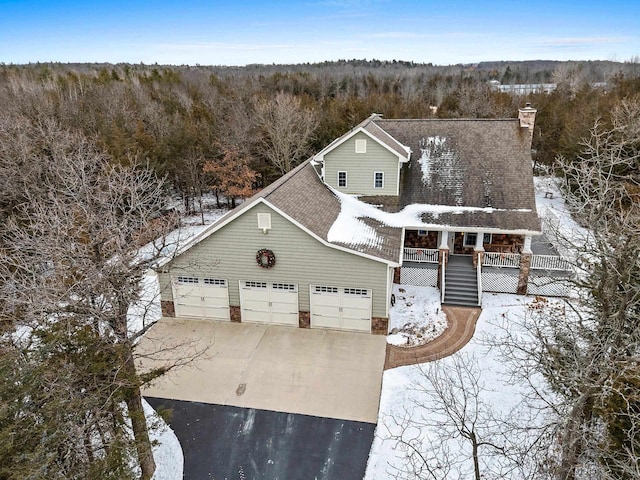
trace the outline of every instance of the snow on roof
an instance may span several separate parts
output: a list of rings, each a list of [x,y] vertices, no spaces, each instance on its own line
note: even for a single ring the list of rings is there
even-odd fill
[[[342,243],[348,245],[364,245],[375,248],[380,245],[381,241],[374,228],[366,223],[363,219],[371,219],[383,225],[396,228],[409,227],[420,227],[438,229],[449,226],[447,225],[432,223],[426,223],[422,220],[424,213],[436,218],[441,213],[460,214],[468,212],[494,213],[499,211],[522,212],[530,212],[530,209],[517,209],[511,210],[488,207],[475,207],[417,204],[409,205],[399,212],[386,212],[373,205],[361,201],[354,196],[345,194],[332,189],[341,204],[341,211],[329,230],[327,237],[328,242]]]

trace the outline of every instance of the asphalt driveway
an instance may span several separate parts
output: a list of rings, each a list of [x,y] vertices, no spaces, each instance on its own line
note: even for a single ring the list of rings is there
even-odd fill
[[[374,436],[374,424],[260,410],[154,398],[146,398],[155,409],[170,409],[169,422],[181,443],[184,454],[184,480],[224,479],[235,480],[249,479],[282,480],[361,480],[364,475],[369,452]]]
[[[358,333],[251,324],[163,318],[146,333],[137,349],[137,364],[142,371],[170,362],[200,355],[195,360],[170,372],[143,391],[144,396],[167,399],[188,401],[362,422],[376,423],[377,419],[386,345],[385,337]]]

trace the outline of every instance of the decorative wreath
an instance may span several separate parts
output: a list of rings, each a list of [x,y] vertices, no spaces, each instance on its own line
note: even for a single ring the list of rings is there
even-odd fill
[[[276,259],[274,254],[272,250],[266,249],[262,249],[257,252],[256,257],[256,263],[263,268],[272,268],[275,264]]]

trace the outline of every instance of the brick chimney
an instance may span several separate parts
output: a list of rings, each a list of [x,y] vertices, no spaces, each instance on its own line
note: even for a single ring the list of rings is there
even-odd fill
[[[532,141],[537,110],[531,107],[531,104],[527,102],[525,108],[519,109],[518,119],[520,123],[520,127],[528,129],[529,138],[530,142]]]

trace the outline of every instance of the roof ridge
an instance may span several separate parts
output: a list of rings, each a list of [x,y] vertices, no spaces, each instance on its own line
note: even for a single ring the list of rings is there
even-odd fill
[[[436,118],[414,119],[399,119],[381,118],[373,123],[384,122],[441,122],[485,122],[494,121],[504,122],[511,121],[518,121],[518,119],[509,117],[510,118]]]

